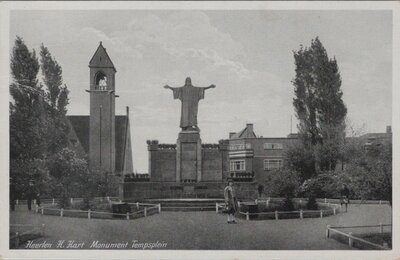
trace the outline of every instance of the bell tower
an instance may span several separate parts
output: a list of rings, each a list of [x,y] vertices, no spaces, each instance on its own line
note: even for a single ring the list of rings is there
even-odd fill
[[[89,153],[89,166],[91,170],[99,171],[106,174],[115,174],[115,85],[115,76],[116,70],[111,60],[101,42],[100,43],[95,53],[89,63],[90,73],[90,89],[86,91],[90,93],[90,108]]]

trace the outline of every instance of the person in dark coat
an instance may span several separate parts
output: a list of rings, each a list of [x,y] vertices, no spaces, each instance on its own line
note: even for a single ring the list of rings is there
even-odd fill
[[[39,193],[37,193],[36,198],[36,203],[38,206],[39,208],[41,206],[41,202],[40,198],[41,194]]]
[[[234,183],[232,179],[229,179],[228,181],[228,185],[225,187],[224,192],[224,196],[226,208],[226,210],[228,217],[228,221],[227,219],[228,224],[234,224],[236,223],[234,215],[237,211],[238,209],[237,205],[237,201],[233,185]]]
[[[340,192],[341,196],[341,201],[340,203],[342,208],[343,203],[345,206],[345,210],[347,213],[347,208],[349,201],[349,194],[350,192],[346,184],[344,184],[343,183],[342,188]]]

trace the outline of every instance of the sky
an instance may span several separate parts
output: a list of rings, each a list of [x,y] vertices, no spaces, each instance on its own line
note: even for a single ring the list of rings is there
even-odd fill
[[[23,11],[11,11],[10,24],[10,48],[14,45],[16,35],[22,37],[29,49],[39,50],[41,43],[45,45],[62,67],[64,82],[70,91],[69,115],[89,115],[89,95],[85,90],[89,88],[89,62],[101,40],[117,70],[116,79],[116,114],[126,115],[126,106],[130,107],[130,117],[134,170],[143,173],[148,171],[148,156],[146,140],[157,140],[161,143],[175,143],[178,136],[181,104],[179,100],[174,100],[171,91],[162,87],[167,84],[173,87],[183,86],[186,77],[191,76],[193,85],[203,87],[215,84],[217,88],[206,90],[205,99],[199,103],[198,125],[201,130],[202,143],[215,143],[221,139],[228,138],[229,132],[238,132],[248,123],[253,123],[257,135],[267,137],[282,137],[290,133],[291,117],[293,121],[292,131],[296,133],[296,120],[292,102],[294,95],[294,88],[291,82],[295,75],[293,52],[302,46],[310,46],[312,39],[318,36],[331,58],[336,58],[342,79],[343,98],[348,110],[348,125],[363,132],[384,132],[386,125],[391,125],[392,107],[392,15],[390,11],[316,11],[286,10],[282,11],[262,10],[89,10],[82,11],[71,10]]]

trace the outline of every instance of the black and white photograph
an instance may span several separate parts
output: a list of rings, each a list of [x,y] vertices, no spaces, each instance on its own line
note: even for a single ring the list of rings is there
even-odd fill
[[[1,218],[2,224],[0,257],[7,259],[249,259],[393,259],[400,257],[397,227],[398,213],[399,165],[395,157],[399,143],[399,2],[175,2],[10,2],[1,2],[1,65],[2,157]]]

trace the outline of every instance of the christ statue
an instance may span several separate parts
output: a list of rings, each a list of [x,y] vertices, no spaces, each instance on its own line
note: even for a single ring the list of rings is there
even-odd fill
[[[199,101],[204,98],[205,91],[206,89],[215,88],[215,85],[211,85],[208,87],[196,87],[192,85],[190,77],[186,77],[185,86],[174,88],[167,85],[163,87],[169,89],[173,90],[173,95],[174,99],[178,99],[181,100],[181,115],[180,126],[184,132],[185,131],[193,130],[200,131],[197,125],[197,121],[198,105]]]

